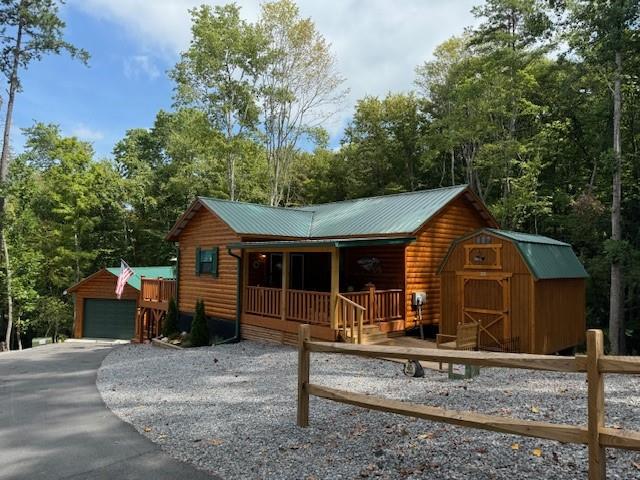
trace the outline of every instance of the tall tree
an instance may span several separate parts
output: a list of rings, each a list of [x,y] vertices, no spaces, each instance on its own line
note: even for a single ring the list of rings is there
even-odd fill
[[[180,61],[170,74],[176,82],[175,104],[180,107],[192,107],[204,112],[214,132],[219,134],[217,147],[226,163],[226,174],[228,195],[231,200],[237,200],[237,172],[240,164],[251,160],[247,146],[255,132],[259,111],[256,100],[258,79],[264,65],[265,40],[258,30],[240,17],[240,9],[235,3],[213,7],[204,5],[191,11],[192,19],[192,39],[189,49],[183,53]]]
[[[88,60],[88,53],[64,40],[63,35],[65,24],[58,15],[59,2],[55,0],[4,0],[0,5],[0,69],[6,78],[8,86],[8,97],[2,147],[0,158],[0,183],[4,184],[7,179],[10,157],[10,139],[16,93],[20,90],[20,69],[26,69],[33,61],[39,61],[47,54],[59,54],[64,51],[84,62]],[[0,238],[5,269],[5,283],[7,303],[7,319],[6,342],[9,349],[13,324],[13,309],[11,285],[11,265],[5,230],[4,221],[0,227]],[[4,216],[4,193],[0,197],[0,216]]]
[[[611,262],[610,285],[609,336],[612,353],[618,354],[625,350],[623,261],[624,249],[622,226],[622,167],[623,163],[621,125],[623,102],[622,93],[624,73],[624,58],[635,54],[640,46],[640,3],[636,0],[578,0],[569,3],[569,40],[572,47],[594,68],[599,70],[608,79],[612,97],[613,108],[612,119],[612,164],[611,236],[608,246]]]
[[[297,151],[303,141],[314,141],[316,132],[333,114],[348,91],[341,89],[345,79],[337,72],[335,59],[331,53],[330,46],[316,28],[312,20],[308,18],[301,18],[297,5],[292,0],[280,0],[264,4],[258,26],[267,43],[266,65],[259,84],[262,113],[262,131],[269,167],[269,203],[276,206],[283,201],[293,161],[297,158]]]

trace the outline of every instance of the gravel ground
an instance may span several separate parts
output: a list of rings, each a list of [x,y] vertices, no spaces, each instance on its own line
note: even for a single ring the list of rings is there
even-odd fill
[[[366,478],[395,479],[587,479],[587,447],[456,427],[358,408],[312,397],[309,429],[296,428],[297,351],[289,347],[245,341],[240,344],[176,351],[137,345],[118,347],[106,358],[98,374],[98,387],[106,403],[116,414],[166,450],[170,455],[228,479],[341,479]],[[339,355],[311,354],[311,382],[333,387],[449,408],[537,420],[575,424],[586,424],[586,376],[502,369],[483,369],[479,377],[469,380],[449,380],[446,374],[427,370],[425,378],[406,378],[401,372],[401,364]],[[640,431],[640,377],[610,375],[606,377],[607,424]],[[609,479],[640,479],[640,454],[610,449],[607,468]]]

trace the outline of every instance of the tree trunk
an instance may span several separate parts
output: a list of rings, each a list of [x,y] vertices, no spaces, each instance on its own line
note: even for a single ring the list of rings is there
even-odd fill
[[[451,152],[451,185],[454,186],[455,184],[455,153],[453,148],[452,147],[450,154]]]
[[[6,240],[4,227],[0,232],[0,242],[2,247],[3,255],[5,260],[6,280],[7,308],[7,326],[5,339],[7,350],[11,350],[11,335],[13,327],[13,309],[11,283],[11,270],[8,250],[8,246]]]
[[[2,152],[0,158],[0,182],[3,186],[7,180],[8,174],[10,146],[10,137],[15,96],[18,88],[18,73],[22,43],[22,34],[23,28],[22,21],[20,21],[16,36],[16,42],[13,54],[13,61],[9,87],[9,92],[3,138]],[[11,350],[11,335],[13,327],[13,311],[11,277],[11,266],[6,236],[5,213],[5,200],[4,196],[0,196],[0,242],[2,246],[6,275],[5,276],[7,303],[7,326],[6,337],[7,349]]]
[[[10,146],[10,137],[15,96],[18,88],[18,73],[21,49],[22,45],[22,24],[20,23],[17,31],[15,48],[13,54],[13,61],[10,80],[8,101],[4,128],[2,152],[0,158],[0,177],[3,183],[6,181],[8,173]],[[4,205],[4,198],[1,203]]]
[[[622,65],[622,55],[620,51],[615,52],[615,64],[616,62],[613,98],[614,107],[613,120],[613,150],[614,154],[613,191],[611,214],[611,240],[618,242],[622,240],[621,225],[621,118],[621,87]],[[624,349],[623,275],[622,268],[617,254],[612,260],[611,267],[610,302],[609,333],[612,354],[619,355]]]

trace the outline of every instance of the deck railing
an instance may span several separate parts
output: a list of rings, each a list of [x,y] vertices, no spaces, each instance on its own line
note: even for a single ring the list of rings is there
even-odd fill
[[[143,278],[141,280],[141,301],[144,303],[158,303],[167,306],[170,299],[175,298],[177,291],[176,281],[172,279],[152,278]]]
[[[277,288],[273,288],[253,286],[247,286],[246,289],[244,308],[245,312],[248,313],[268,317],[274,317],[279,318],[281,315],[281,289]]]
[[[343,293],[339,294],[345,299],[358,305],[363,308],[363,320],[365,324],[399,319],[403,318],[404,294],[402,289],[376,290],[372,288],[366,291]],[[286,293],[286,319],[289,320],[320,325],[330,325],[331,311],[331,296],[329,292],[322,292],[288,289]],[[267,317],[282,318],[282,290],[278,288],[255,286],[245,286],[244,313]]]
[[[568,357],[522,354],[476,352],[370,345],[353,345],[337,343],[311,341],[309,325],[300,325],[298,340],[298,388],[297,425],[306,428],[309,423],[309,396],[313,395],[338,402],[370,409],[455,425],[498,432],[552,440],[567,443],[586,444],[588,448],[588,468],[590,480],[606,479],[606,447],[640,451],[640,432],[605,427],[605,403],[604,374],[612,373],[625,374],[640,374],[640,357],[605,356],[603,334],[601,330],[588,330],[587,335],[587,356]],[[375,358],[393,358],[519,369],[585,373],[587,381],[587,421],[585,425],[572,425],[526,420],[509,417],[483,414],[473,411],[455,411],[326,387],[309,382],[310,352],[346,354]]]
[[[287,302],[286,318],[291,320],[317,324],[330,325],[330,317],[331,297],[329,292],[318,292],[298,290],[286,290]]]
[[[404,297],[402,289],[376,290],[373,286],[366,291],[342,293],[343,296],[365,308],[364,321],[370,324],[377,322],[394,320],[403,318]]]

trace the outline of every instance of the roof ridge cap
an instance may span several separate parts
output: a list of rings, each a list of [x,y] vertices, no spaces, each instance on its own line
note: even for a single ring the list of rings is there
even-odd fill
[[[310,211],[299,207],[287,207],[267,205],[253,202],[237,201],[238,200],[221,199],[213,197],[201,196],[197,196],[198,200],[210,200],[220,202],[235,204],[251,205],[279,210],[297,211],[306,213]]]
[[[331,205],[341,203],[353,202],[361,200],[368,200],[373,199],[393,197],[403,195],[409,195],[428,192],[433,192],[441,190],[455,189],[463,187],[465,188],[469,186],[469,184],[463,184],[427,189],[393,193],[389,194],[383,194],[371,196],[354,198],[322,203],[313,204],[307,205],[302,208],[307,209],[311,209],[313,207],[320,207],[326,205]],[[304,210],[309,211],[311,210]]]
[[[544,235],[536,234],[525,232],[519,232],[512,230],[497,229],[486,227],[482,229],[487,229],[493,232],[499,236],[502,232],[515,234],[518,235],[525,235],[533,237],[539,237],[542,239],[550,240],[557,246],[566,246],[573,247],[569,243]],[[531,240],[515,240],[521,243],[546,244],[550,244],[548,242]]]

